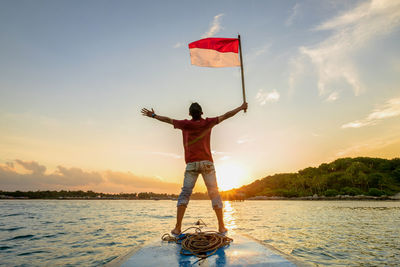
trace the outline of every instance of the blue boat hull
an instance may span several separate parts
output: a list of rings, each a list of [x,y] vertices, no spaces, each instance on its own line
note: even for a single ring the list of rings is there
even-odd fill
[[[310,266],[310,265],[300,262],[290,256],[283,253],[272,247],[261,243],[248,237],[238,234],[230,233],[229,236],[235,240],[227,247],[218,249],[216,253],[206,259],[201,261],[195,256],[185,256],[180,253],[181,246],[173,242],[164,242],[160,240],[155,240],[146,245],[141,248],[134,251],[107,264],[110,267],[121,266],[125,267],[136,266],[150,267],[165,266],[171,267],[176,266],[214,266],[218,267],[227,266],[281,266],[285,267],[304,266]]]

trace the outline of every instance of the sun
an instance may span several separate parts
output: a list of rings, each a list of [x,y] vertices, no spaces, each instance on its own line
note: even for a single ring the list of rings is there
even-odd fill
[[[239,187],[242,185],[246,177],[245,178],[246,173],[245,169],[241,166],[236,164],[230,163],[224,163],[216,166],[216,174],[217,178],[218,186],[221,190],[228,190]]]

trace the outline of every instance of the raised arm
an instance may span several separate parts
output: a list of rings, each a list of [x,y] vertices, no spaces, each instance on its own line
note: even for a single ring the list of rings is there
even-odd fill
[[[142,115],[154,118],[162,122],[169,123],[169,124],[173,124],[173,120],[170,118],[164,116],[156,115],[153,109],[149,110],[143,107],[141,111]]]
[[[242,105],[230,111],[229,111],[223,115],[222,115],[218,117],[219,121],[219,123],[235,115],[242,110],[247,110],[248,104],[247,102],[244,102]]]

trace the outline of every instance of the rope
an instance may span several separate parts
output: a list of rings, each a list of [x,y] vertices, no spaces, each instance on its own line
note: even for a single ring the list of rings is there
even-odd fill
[[[218,232],[214,231],[201,231],[201,228],[197,227],[189,227],[181,233],[178,237],[172,236],[168,233],[164,234],[161,239],[168,242],[175,242],[182,245],[180,253],[188,256],[193,255],[201,259],[204,259],[214,254],[219,248],[224,247],[230,244],[233,240],[233,239],[223,235]],[[182,234],[192,228],[196,229],[194,233]]]
[[[201,219],[200,219],[194,224],[200,226],[201,225],[205,225],[203,226],[207,227],[207,224]]]

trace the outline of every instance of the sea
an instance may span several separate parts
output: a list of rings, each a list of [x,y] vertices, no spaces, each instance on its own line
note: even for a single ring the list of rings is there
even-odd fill
[[[0,200],[0,266],[101,266],[149,241],[158,238],[172,229],[175,223],[176,201],[165,200]],[[301,261],[317,266],[400,266],[400,201],[311,201],[271,200],[263,201],[224,202],[224,217],[228,230],[249,235],[263,243],[271,245]],[[183,228],[192,226],[200,218],[211,227],[216,226],[217,222],[209,201],[203,200],[190,201],[183,223]]]

